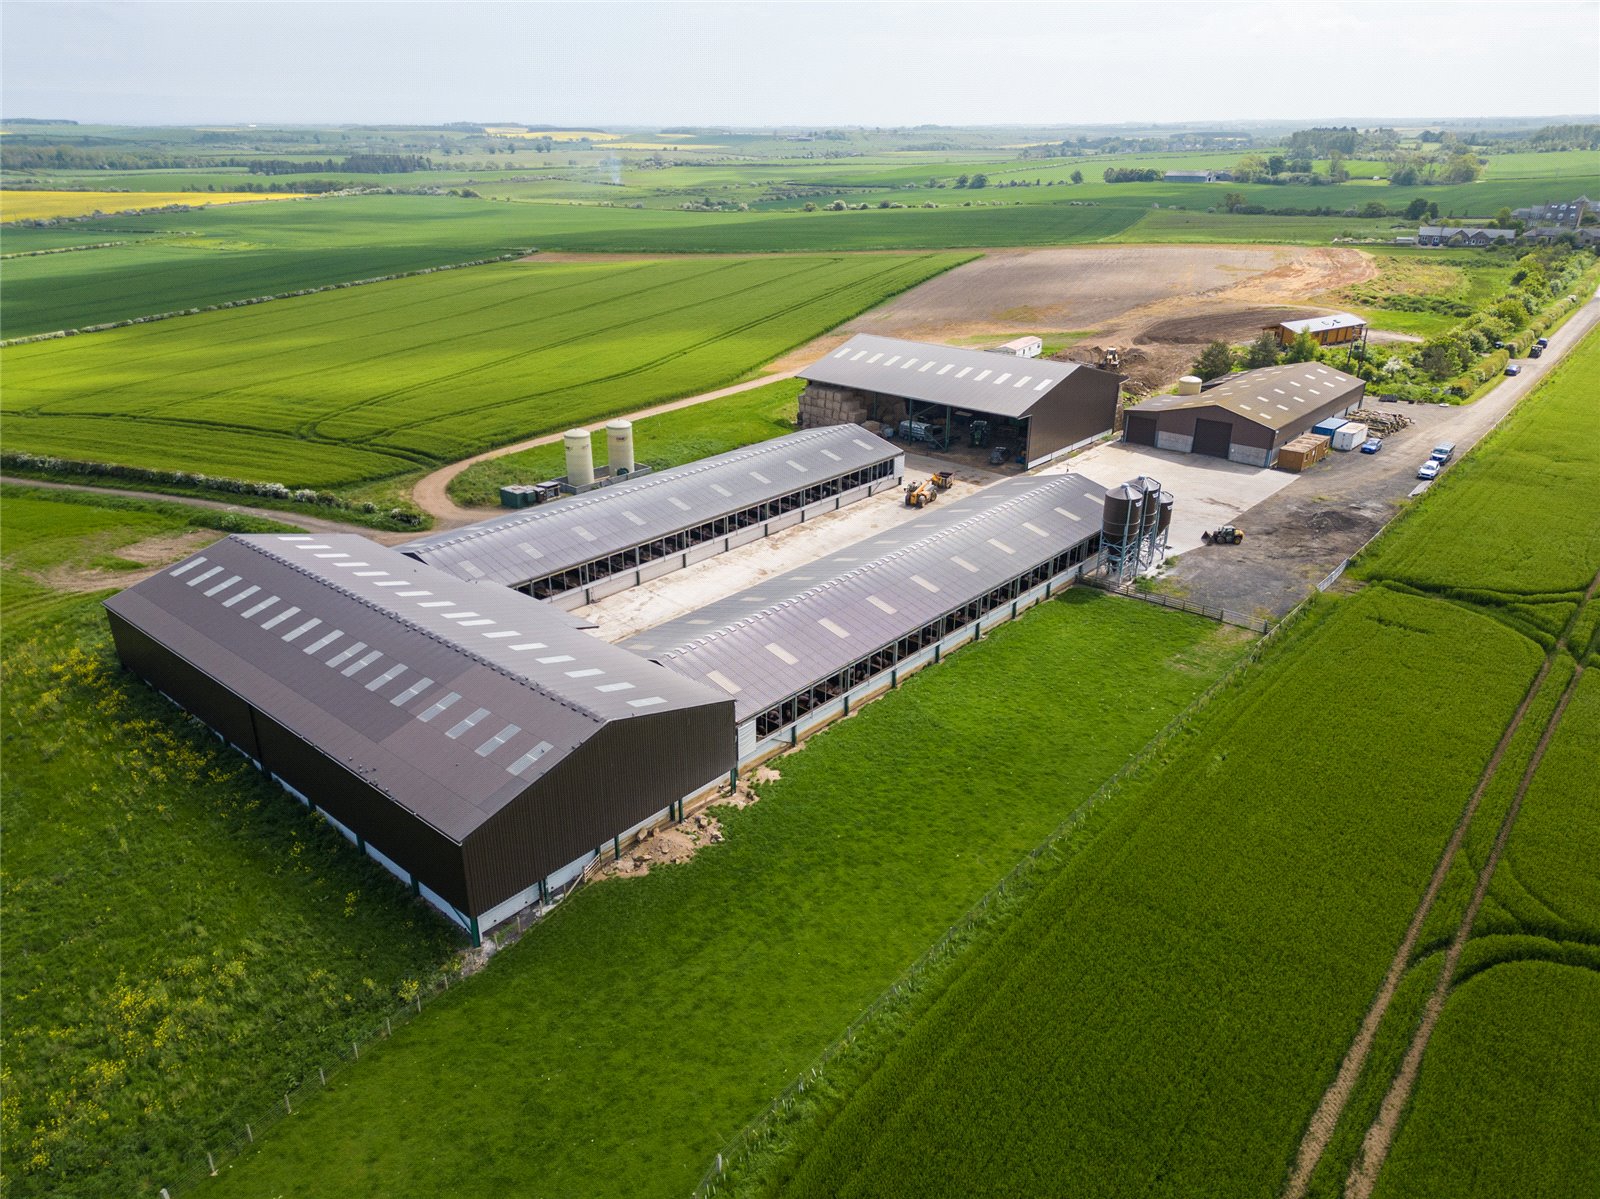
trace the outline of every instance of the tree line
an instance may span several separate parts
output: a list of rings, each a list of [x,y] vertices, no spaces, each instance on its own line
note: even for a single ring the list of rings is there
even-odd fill
[[[246,160],[249,173],[268,175],[328,172],[371,174],[407,173],[431,170],[433,166],[431,159],[416,155],[374,154],[356,154],[337,162],[331,158],[324,161],[303,161],[276,159],[258,159]]]

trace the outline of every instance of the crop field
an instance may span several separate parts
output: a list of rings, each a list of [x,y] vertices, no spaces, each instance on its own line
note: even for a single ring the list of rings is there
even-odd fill
[[[1514,412],[1495,435],[1495,453],[1472,455],[1446,473],[1417,512],[1393,528],[1353,572],[1361,577],[1384,577],[1430,590],[1483,591],[1521,595],[1562,593],[1574,600],[1600,569],[1600,524],[1593,516],[1600,508],[1600,428],[1594,403],[1596,379],[1600,377],[1600,338],[1591,335],[1566,359],[1531,399]]]
[[[637,460],[658,471],[793,432],[803,380],[785,379],[730,396],[633,422]],[[492,506],[498,503],[498,488],[503,485],[556,478],[565,474],[564,447],[558,442],[472,465],[454,479],[448,493],[459,504]],[[605,432],[603,427],[592,434],[594,461],[606,461]]]
[[[1486,617],[1434,601],[1373,589],[1314,613],[1232,690],[1196,717],[1161,766],[1130,785],[1102,833],[973,962],[841,1109],[802,1131],[799,1162],[782,1165],[771,1189],[794,1195],[923,1195],[1048,1192],[1053,1178],[1078,1177],[1095,1193],[1157,1195],[1276,1193],[1305,1119],[1358,1025],[1471,786],[1539,663],[1537,647]],[[1318,772],[1315,788],[1286,784],[1284,771],[1304,750],[1304,725],[1282,714],[1315,712],[1330,727],[1344,727],[1368,712],[1438,706],[1434,668],[1477,679],[1474,689],[1453,693],[1448,721],[1413,726],[1405,739],[1366,750],[1361,770]]]
[[[0,581],[4,618],[3,766],[4,920],[0,940],[6,971],[1,1167],[8,1195],[146,1195],[252,1114],[392,1008],[405,981],[428,978],[444,964],[456,943],[451,930],[231,752],[116,665],[97,595],[58,591],[39,575],[58,568],[132,569],[140,563],[116,557],[132,543],[199,533],[206,519],[247,532],[282,527],[168,504],[98,503],[65,493],[7,487],[0,499],[6,562]]]
[[[1600,1190],[1600,970],[1540,961],[1518,961],[1474,976],[1456,989],[1435,1032],[1409,1117],[1374,1190],[1375,1199],[1492,1199],[1514,1195],[1536,1195],[1550,1199],[1587,1199]]]
[[[4,406],[8,447],[69,458],[152,466],[313,487],[339,486],[388,476],[726,384],[895,293],[963,260],[955,254],[491,265],[8,349]]]
[[[248,192],[225,192],[205,193],[148,191],[136,192],[49,191],[39,190],[2,190],[0,194],[0,219],[7,221],[47,219],[69,216],[85,216],[100,212],[111,214],[131,209],[179,204],[201,206],[304,198],[292,195]]]
[[[752,808],[719,811],[725,839],[685,863],[588,887],[471,981],[434,1005],[295,1119],[280,1125],[220,1179],[218,1195],[414,1193],[670,1196],[688,1194],[721,1139],[825,1044],[964,910],[1143,743],[1233,662],[1244,648],[1240,634],[1178,614],[1075,590],[987,636],[981,653],[962,651],[771,766],[781,773]],[[979,737],[1002,694],[1011,716],[995,736]],[[473,1095],[470,1104],[439,1104],[441,1094]],[[1084,702],[1058,703],[1067,687]]]

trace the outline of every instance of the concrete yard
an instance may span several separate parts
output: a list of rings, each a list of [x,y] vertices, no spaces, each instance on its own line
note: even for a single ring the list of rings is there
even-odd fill
[[[597,637],[614,643],[816,559],[866,537],[891,528],[920,513],[903,505],[903,489],[895,488],[665,576],[642,587],[635,587],[576,610],[574,615],[595,622]],[[982,481],[958,473],[955,482],[934,505],[977,492]],[[908,480],[926,477],[927,470],[917,470],[916,460],[908,460]]]

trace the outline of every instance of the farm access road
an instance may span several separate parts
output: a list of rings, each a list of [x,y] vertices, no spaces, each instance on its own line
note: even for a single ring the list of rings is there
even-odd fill
[[[1486,395],[1468,406],[1381,404],[1368,396],[1367,406],[1412,417],[1414,426],[1386,438],[1379,454],[1333,453],[1259,503],[1243,510],[1237,520],[1247,536],[1240,546],[1204,546],[1183,552],[1166,576],[1176,593],[1200,603],[1263,616],[1281,616],[1302,600],[1310,588],[1382,530],[1417,485],[1416,471],[1439,441],[1455,442],[1457,461],[1503,419],[1600,321],[1600,292],[1595,295],[1550,336],[1550,346],[1539,360],[1521,359],[1519,376],[1505,377]],[[1175,459],[1187,456],[1145,450],[1146,454]],[[1165,481],[1159,462],[1147,472]],[[1186,497],[1177,491],[1179,513]]]

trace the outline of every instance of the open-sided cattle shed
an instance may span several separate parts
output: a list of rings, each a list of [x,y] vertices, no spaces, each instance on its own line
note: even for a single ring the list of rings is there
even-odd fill
[[[802,419],[814,407],[843,403],[859,408],[867,418],[892,423],[903,418],[943,430],[935,444],[956,438],[959,420],[976,418],[1014,423],[1023,441],[1020,455],[1032,467],[1084,446],[1113,428],[1121,376],[1083,364],[1042,359],[1011,359],[984,350],[969,350],[871,335],[857,335],[829,355],[798,372],[809,384],[801,400]]]
[[[950,505],[942,504],[903,524],[634,637],[623,645],[696,681],[715,686],[734,698],[741,762],[764,756],[898,681],[901,676],[978,637],[983,629],[1012,617],[1097,565],[1105,489],[1079,475],[1005,479]]]
[[[567,608],[582,606],[899,484],[904,472],[903,454],[894,446],[854,425],[807,430],[463,528],[422,537],[399,547],[403,553],[464,579],[509,586]]]
[[[1312,362],[1261,368],[1224,377],[1224,381],[1207,389],[1150,398],[1125,412],[1124,439],[1127,443],[1212,456],[1258,467],[1272,467],[1282,446],[1330,416],[1345,414],[1361,406],[1365,385],[1362,380],[1339,370]]]
[[[475,935],[565,886],[602,846],[674,811],[684,799],[723,779],[736,762],[731,703],[726,694],[582,633],[565,613],[501,587],[474,585],[354,535],[230,536],[105,601],[116,647],[123,664],[200,719],[298,797],[325,812],[350,839]]]

